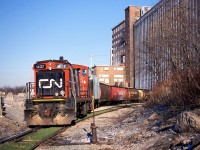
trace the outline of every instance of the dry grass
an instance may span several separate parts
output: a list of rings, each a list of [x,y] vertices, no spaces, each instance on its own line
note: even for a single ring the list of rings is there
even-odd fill
[[[189,109],[194,108],[200,106],[200,72],[196,72],[189,70],[191,71],[180,71],[176,72],[172,78],[162,82],[157,85],[150,93],[149,97],[149,101],[147,102],[147,106],[164,105],[166,105],[173,108],[185,109]]]

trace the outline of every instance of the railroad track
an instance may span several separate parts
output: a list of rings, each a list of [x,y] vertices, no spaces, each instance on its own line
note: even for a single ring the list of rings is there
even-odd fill
[[[0,144],[6,143],[6,142],[18,140],[23,137],[35,131],[37,129],[30,129],[30,130],[22,132],[16,135],[6,138],[0,140]]]
[[[24,132],[9,138],[5,139],[0,142],[0,149],[3,150],[14,150],[32,150],[36,148],[42,143],[52,138],[58,134],[64,131],[71,126],[64,126],[62,127],[54,127],[40,128],[32,129],[28,131]],[[105,113],[113,111],[127,107],[131,107],[133,105],[137,105],[135,104],[123,104],[125,105],[120,105],[97,111],[94,112],[95,117],[96,116]],[[90,118],[93,117],[93,113],[90,113],[85,117],[81,119],[77,119],[76,122],[77,123]]]

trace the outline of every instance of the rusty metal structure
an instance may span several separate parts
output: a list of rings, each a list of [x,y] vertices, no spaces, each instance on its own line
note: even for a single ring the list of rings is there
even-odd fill
[[[199,41],[200,35],[200,0],[162,0],[134,23],[133,35],[134,41],[134,53],[132,56],[134,59],[134,65],[132,69],[134,70],[134,78],[135,88],[140,89],[151,89],[156,84],[164,80],[172,77],[175,72],[185,69],[192,69],[199,70],[200,58],[200,45]]]

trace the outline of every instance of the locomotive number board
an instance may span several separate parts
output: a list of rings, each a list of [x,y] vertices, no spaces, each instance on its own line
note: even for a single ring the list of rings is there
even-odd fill
[[[44,64],[35,64],[34,67],[36,69],[45,69],[46,67],[46,65]]]

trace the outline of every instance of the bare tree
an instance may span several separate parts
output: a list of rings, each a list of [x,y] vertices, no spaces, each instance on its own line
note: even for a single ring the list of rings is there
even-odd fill
[[[22,93],[26,91],[24,91],[25,87],[26,86],[17,86],[13,87],[9,86],[2,86],[4,87],[0,87],[0,91],[5,92],[6,95],[7,93],[12,92],[14,94]]]

